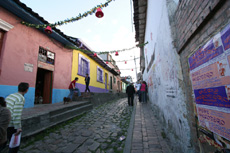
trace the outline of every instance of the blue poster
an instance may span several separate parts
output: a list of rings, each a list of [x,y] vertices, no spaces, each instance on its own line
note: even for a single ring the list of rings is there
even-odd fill
[[[220,107],[230,108],[230,101],[227,96],[225,86],[221,86],[219,87],[215,87],[211,88],[201,89],[194,90],[194,92],[197,105],[198,104],[213,106]]]
[[[223,53],[223,49],[222,45],[217,47],[214,46],[213,40],[211,40],[205,47],[204,49],[204,46],[202,47],[198,50],[190,57],[189,56],[189,60],[190,70],[192,70],[201,65],[209,61]]]

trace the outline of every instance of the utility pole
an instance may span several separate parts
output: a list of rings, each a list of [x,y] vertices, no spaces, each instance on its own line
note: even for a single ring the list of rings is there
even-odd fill
[[[139,79],[137,77],[137,73],[136,60],[135,56],[134,54],[134,59],[135,67],[136,75],[136,79]]]

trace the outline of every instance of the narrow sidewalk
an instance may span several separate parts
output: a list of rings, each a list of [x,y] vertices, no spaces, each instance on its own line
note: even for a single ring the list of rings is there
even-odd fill
[[[162,130],[161,129],[161,125],[159,124],[157,119],[156,119],[149,103],[142,103],[138,102],[137,98],[135,98],[136,104],[134,124],[133,129],[132,138],[131,149],[131,153],[171,153],[171,152],[167,144],[166,140],[164,140],[161,134]]]

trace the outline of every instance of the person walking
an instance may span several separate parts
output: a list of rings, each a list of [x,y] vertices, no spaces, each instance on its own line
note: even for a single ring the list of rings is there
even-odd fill
[[[7,141],[7,129],[11,119],[11,114],[10,110],[6,108],[6,102],[4,98],[2,97],[0,97],[0,117],[1,115],[0,120],[0,152],[6,147]]]
[[[146,103],[148,100],[148,95],[147,97],[148,91],[148,85],[144,80],[144,82],[146,86],[145,90],[146,96]]]
[[[141,84],[140,82],[137,82],[136,87],[138,98],[139,102],[141,102],[141,94],[140,90]]]
[[[76,78],[72,81],[71,82],[69,86],[69,90],[70,92],[68,96],[68,98],[70,98],[72,102],[73,94],[74,94],[74,90],[76,89],[76,81],[78,81],[78,77],[74,77]]]
[[[11,114],[11,119],[9,125],[7,129],[7,137],[9,141],[10,142],[12,135],[15,134],[15,136],[19,135],[22,131],[21,120],[22,112],[24,107],[25,101],[24,95],[28,92],[29,86],[29,84],[25,82],[21,82],[18,86],[18,92],[10,95],[6,97],[5,102],[6,100],[7,108],[10,110]],[[9,148],[9,153],[17,153],[19,149],[20,146],[13,148]]]
[[[126,91],[128,98],[128,104],[129,106],[133,106],[133,102],[135,91],[135,89],[132,83],[130,83],[128,87],[127,85]]]
[[[90,78],[88,74],[86,74],[85,81],[86,87],[85,92],[87,92],[87,89],[90,93],[89,85],[90,81]]]
[[[145,80],[144,82],[143,80],[140,88],[141,96],[141,102],[143,103],[147,103],[146,91],[146,87],[147,87]]]

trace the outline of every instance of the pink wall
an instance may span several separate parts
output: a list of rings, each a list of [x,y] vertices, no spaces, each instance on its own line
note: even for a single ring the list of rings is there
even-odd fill
[[[0,7],[0,18],[4,21],[14,26],[14,28],[6,32],[3,44],[2,53],[0,59],[0,66],[1,70],[0,79],[0,85],[12,85],[14,86],[20,84],[18,83],[24,81],[29,83],[31,87],[35,87],[36,78],[37,70],[37,63],[39,47],[40,46],[49,50],[55,53],[55,67],[53,76],[53,88],[63,89],[67,89],[70,81],[71,81],[71,72],[72,54],[72,50],[67,49],[63,47],[63,45],[52,39],[46,36],[49,34],[44,34],[38,30],[34,28],[28,27],[24,25],[20,24],[20,19],[8,12],[4,9]],[[28,63],[33,64],[33,72],[28,72],[24,71],[24,63]]]

